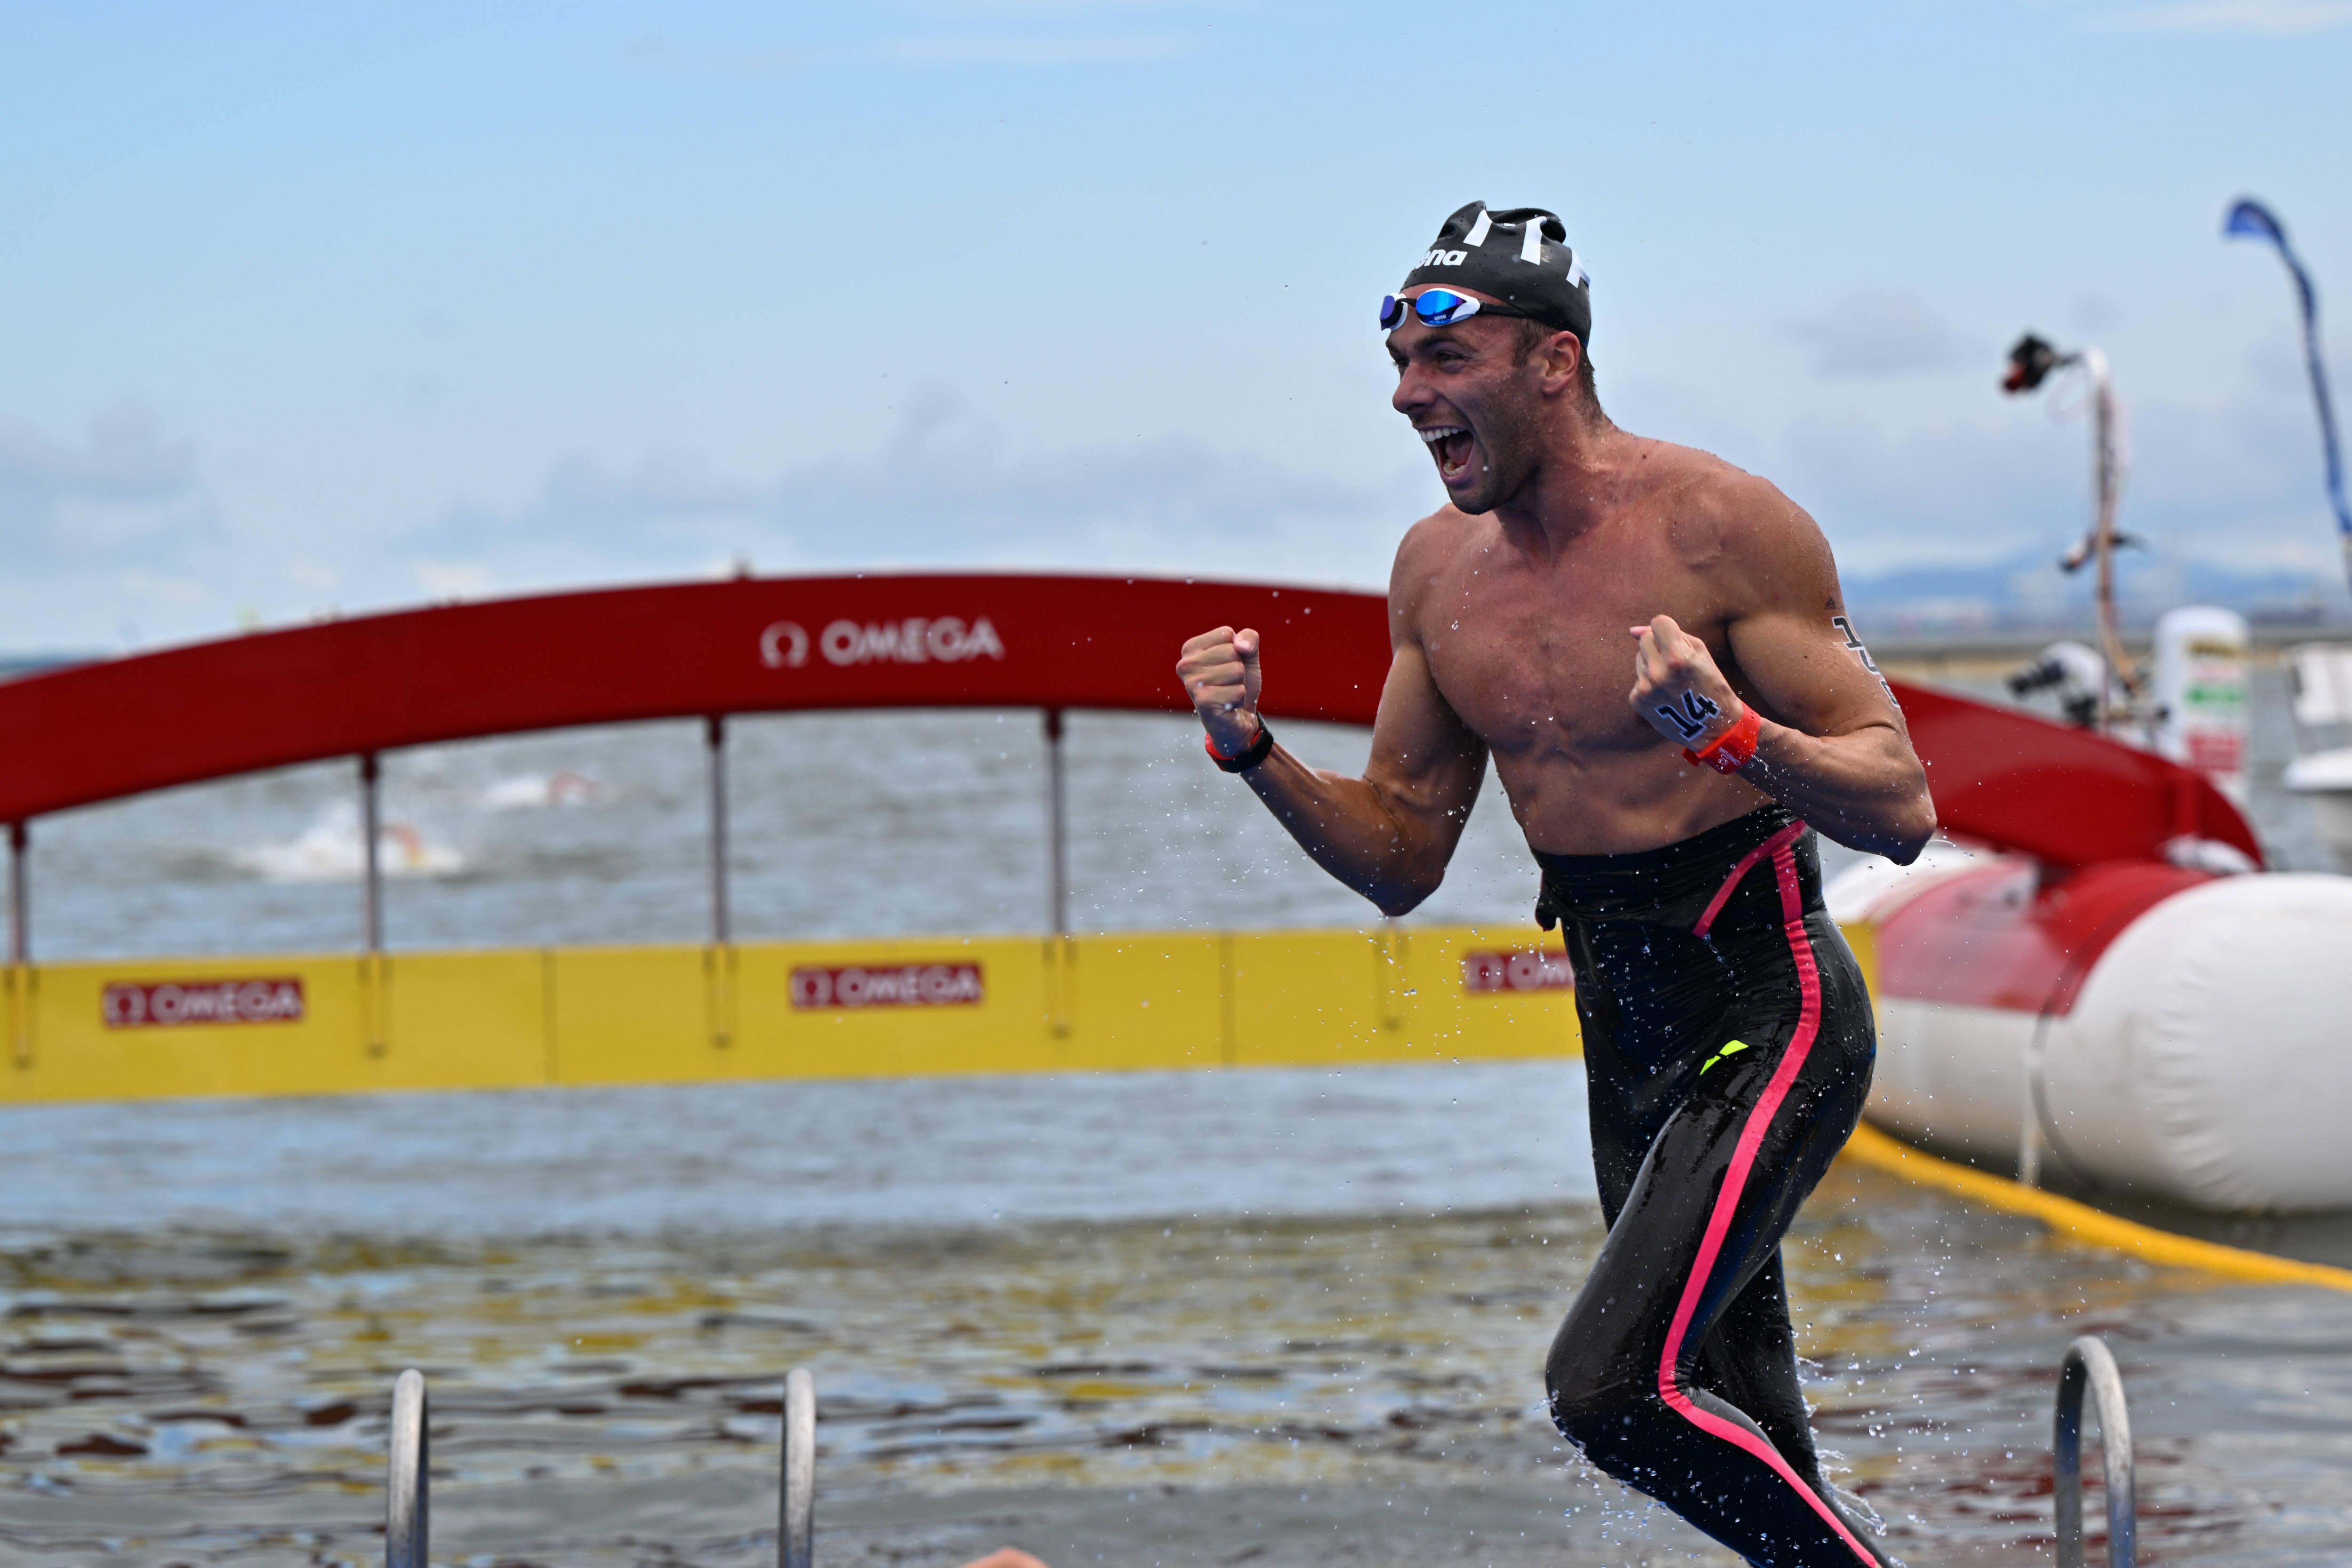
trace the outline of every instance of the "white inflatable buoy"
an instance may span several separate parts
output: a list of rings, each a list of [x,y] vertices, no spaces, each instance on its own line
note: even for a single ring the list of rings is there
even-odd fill
[[[2132,861],[2060,871],[2018,857],[1947,855],[1905,876],[1867,861],[1839,877],[1827,892],[1833,911],[1874,930],[1881,1052],[1867,1115],[1901,1137],[2033,1180],[2050,1165],[2132,1194],[2224,1211],[2352,1208],[2352,1142],[2342,1133],[2352,1101],[2352,1053],[2342,1048],[2342,978],[2352,946],[2352,878],[2296,873],[2217,877],[2180,866]]]
[[[2226,878],[2165,899],[2128,926],[2096,962],[2071,1013],[2054,1022],[2037,1065],[2043,1133],[2057,1154],[2086,1172],[2215,1209],[2316,1209],[2352,1205],[2352,1145],[2345,1139],[2346,1110],[2352,1107],[2352,1054],[2344,1050],[2343,984],[2347,954],[2352,954],[2352,879],[2321,874]]]

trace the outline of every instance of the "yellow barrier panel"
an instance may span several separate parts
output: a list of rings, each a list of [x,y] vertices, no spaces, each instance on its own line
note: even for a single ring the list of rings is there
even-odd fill
[[[690,1081],[727,1076],[710,1039],[707,1012],[708,995],[701,949],[689,946],[554,950],[549,954],[551,1033],[550,1081],[574,1085]]]
[[[18,1069],[30,1067],[34,1055],[34,1009],[33,992],[37,970],[11,962],[5,969],[5,1005],[10,1059]]]
[[[1361,1063],[1573,1056],[1580,1047],[1563,958],[1531,925],[1239,932],[1138,932],[1066,938],[954,936],[680,946],[78,962],[10,971],[5,998],[14,1048],[0,1074],[0,1101],[672,1082],[722,1079]]]
[[[548,1075],[550,1024],[544,956],[535,951],[507,951],[393,955],[383,960],[383,989],[378,1004],[383,1032],[382,1054],[368,1057],[373,1076],[363,1088],[489,1088],[545,1080]]]

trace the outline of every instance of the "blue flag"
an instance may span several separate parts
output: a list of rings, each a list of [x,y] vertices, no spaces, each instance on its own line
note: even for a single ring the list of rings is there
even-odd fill
[[[2307,272],[2292,249],[2281,222],[2267,207],[2250,198],[2242,198],[2230,209],[2224,223],[2224,237],[2247,237],[2268,241],[2279,253],[2295,283],[2301,311],[2307,363],[2321,429],[2327,489],[2341,531],[2348,574],[2352,574],[2352,506],[2347,508],[2337,438],[2317,327],[2316,294]]]

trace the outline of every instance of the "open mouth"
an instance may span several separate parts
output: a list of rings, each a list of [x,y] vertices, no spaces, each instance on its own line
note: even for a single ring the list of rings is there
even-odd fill
[[[1437,463],[1442,479],[1450,482],[1464,474],[1468,468],[1474,443],[1473,435],[1467,427],[1455,426],[1438,426],[1420,429],[1419,433]]]

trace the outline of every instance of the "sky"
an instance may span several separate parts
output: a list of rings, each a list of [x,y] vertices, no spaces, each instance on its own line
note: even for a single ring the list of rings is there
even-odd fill
[[[1610,414],[1628,430],[1701,446],[1774,480],[1822,521],[1849,581],[1974,571],[2037,593],[2088,514],[2088,437],[2073,399],[1997,392],[2005,348],[2021,329],[2105,351],[2129,412],[2135,464],[2123,521],[2170,566],[2306,574],[2344,596],[2287,281],[2273,255],[2218,233],[2230,201],[2256,194],[2281,214],[2318,282],[2339,395],[2352,395],[2352,0],[1892,0],[1853,5],[1493,4],[1474,7],[1195,0],[841,0],[831,5],[0,5],[0,652],[131,648],[385,606],[646,579],[900,566],[1051,566],[1380,585],[1402,529],[1442,500],[1430,463],[1396,413],[1373,311],[1454,206],[1472,199],[1557,210],[1593,278],[1593,359]]]

